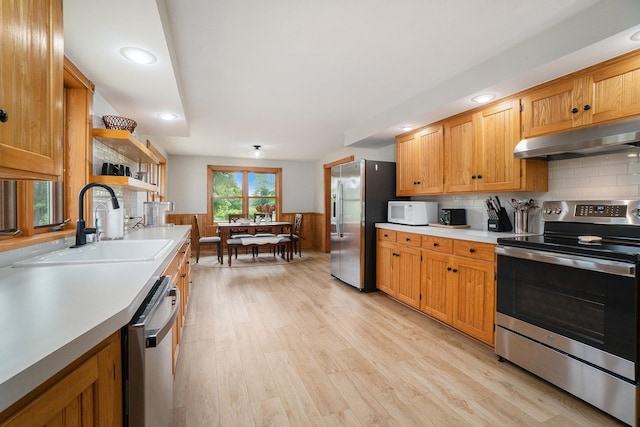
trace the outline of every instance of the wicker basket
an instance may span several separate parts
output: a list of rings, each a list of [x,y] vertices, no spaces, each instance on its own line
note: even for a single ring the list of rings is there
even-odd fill
[[[132,133],[136,129],[137,124],[134,120],[124,117],[108,115],[104,115],[102,118],[104,124],[107,129],[120,130],[127,130]]]

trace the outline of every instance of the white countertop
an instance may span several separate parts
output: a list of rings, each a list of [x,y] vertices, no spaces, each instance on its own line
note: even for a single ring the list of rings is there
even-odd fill
[[[155,281],[155,277],[162,273],[190,231],[190,226],[175,226],[142,229],[128,233],[124,239],[169,239],[173,242],[156,260],[143,262],[102,263],[28,267],[17,268],[9,267],[0,268],[0,412],[128,323]]]
[[[407,232],[418,234],[428,235],[480,242],[496,244],[498,238],[504,238],[531,235],[531,233],[523,234],[519,234],[507,232],[492,232],[484,230],[466,228],[446,228],[431,226],[412,226],[389,223],[376,223],[376,228]]]

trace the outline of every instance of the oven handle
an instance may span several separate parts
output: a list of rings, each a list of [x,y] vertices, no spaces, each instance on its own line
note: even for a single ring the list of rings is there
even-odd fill
[[[516,258],[575,268],[589,270],[595,270],[605,273],[620,276],[631,277],[635,277],[636,272],[636,268],[635,264],[601,259],[535,250],[528,250],[520,248],[497,246],[495,249],[495,254]]]
[[[176,287],[172,287],[169,291],[169,296],[176,298],[173,302],[173,308],[170,315],[168,316],[163,325],[156,329],[149,331],[145,338],[145,348],[151,348],[156,347],[164,338],[171,329],[177,316],[180,305],[180,290]]]

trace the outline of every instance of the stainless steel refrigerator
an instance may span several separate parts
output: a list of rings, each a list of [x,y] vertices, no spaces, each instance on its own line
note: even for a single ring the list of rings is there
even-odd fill
[[[361,160],[334,166],[331,170],[331,275],[348,284],[366,292],[376,290],[376,236],[375,223],[387,221],[387,200],[395,200],[395,163],[365,160]]]

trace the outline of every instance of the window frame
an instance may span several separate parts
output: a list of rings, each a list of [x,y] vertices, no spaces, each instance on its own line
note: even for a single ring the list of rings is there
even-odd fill
[[[274,174],[275,176],[276,205],[275,218],[282,218],[282,168],[260,167],[236,166],[207,165],[207,215],[211,224],[215,224],[213,205],[213,177],[216,172],[237,173],[242,173],[242,208],[243,212],[249,212],[249,201],[251,197],[248,193],[248,186],[249,188],[248,177],[249,173],[266,174]]]

